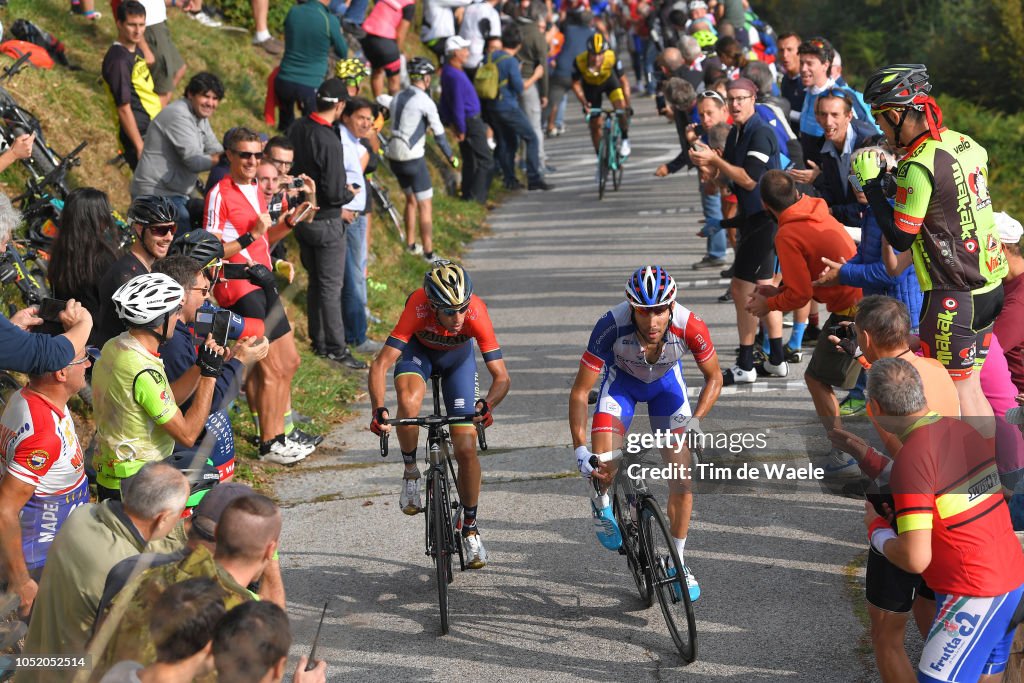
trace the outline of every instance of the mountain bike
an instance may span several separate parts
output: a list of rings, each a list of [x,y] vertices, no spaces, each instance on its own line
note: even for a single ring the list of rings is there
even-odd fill
[[[638,590],[641,601],[646,607],[652,606],[656,595],[671,637],[680,655],[686,663],[692,663],[697,657],[697,637],[695,617],[684,575],[683,566],[677,552],[668,521],[657,500],[650,491],[644,478],[640,476],[641,468],[631,468],[630,465],[642,463],[640,456],[616,451],[591,457],[590,463],[595,468],[603,461],[621,459],[611,490],[613,513],[622,535],[623,543],[619,552],[626,557],[627,565]],[[629,476],[630,469],[637,469],[637,476]],[[594,490],[599,490],[599,483],[593,479]]]
[[[454,450],[447,426],[454,423],[464,423],[474,415],[441,415],[440,374],[432,374],[431,379],[433,402],[433,414],[425,417],[388,419],[385,423],[394,426],[410,426],[427,427],[426,458],[428,468],[426,472],[425,537],[425,554],[431,558],[435,566],[442,636],[449,633],[449,614],[448,585],[453,581],[452,558],[457,553],[461,571],[465,571],[466,567],[462,544],[455,534],[461,527],[461,505],[458,500],[457,475],[452,459]],[[380,451],[382,458],[388,455],[388,432],[380,434]],[[487,449],[483,428],[478,426],[478,442],[482,451]],[[456,498],[452,497],[453,487]]]
[[[620,115],[629,115],[614,109],[589,108],[588,113],[588,121],[595,116],[603,116],[602,130],[598,148],[598,179],[599,199],[603,199],[606,189],[609,176],[611,177],[614,189],[618,190],[621,183],[625,158],[621,155],[622,131],[618,119]]]

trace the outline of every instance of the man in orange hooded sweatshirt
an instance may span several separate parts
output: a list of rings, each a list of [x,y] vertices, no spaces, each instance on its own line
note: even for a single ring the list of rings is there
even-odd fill
[[[832,217],[824,200],[803,195],[798,191],[795,181],[783,171],[769,171],[762,177],[760,191],[765,208],[778,222],[775,244],[783,279],[782,286],[760,285],[747,303],[747,309],[751,314],[761,316],[770,311],[792,311],[800,308],[813,299],[825,305],[830,314],[822,331],[833,335],[832,328],[844,321],[853,321],[862,294],[859,288],[842,285],[821,287],[813,284],[824,268],[822,257],[844,263],[856,254],[856,246],[842,224]],[[816,345],[804,377],[818,415],[828,432],[841,425],[838,402],[833,391],[834,385],[848,390],[854,385],[860,368],[859,362],[830,343],[824,342]]]

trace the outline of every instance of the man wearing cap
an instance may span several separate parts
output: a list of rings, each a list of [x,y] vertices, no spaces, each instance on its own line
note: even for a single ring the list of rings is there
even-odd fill
[[[226,591],[225,606],[229,610],[238,604],[259,598],[245,587],[257,580],[281,579],[276,557],[277,543],[281,526],[280,511],[274,503],[243,484],[232,482],[214,488],[197,508],[187,547],[183,552],[165,555],[143,555],[130,564],[120,563],[112,569],[107,581],[96,630],[89,649],[94,658],[96,672],[101,673],[119,661],[131,660],[144,664],[155,662],[155,648],[147,625],[152,606],[161,592],[170,585],[195,577],[208,577],[216,580]],[[266,598],[284,607],[284,593],[281,585],[279,594]]]
[[[1021,251],[1020,241],[1024,233],[1024,228],[1021,223],[1004,212],[996,212],[995,217],[996,226],[1008,265],[1008,273],[1003,279],[1004,300],[1001,311],[995,321],[994,331],[1004,351],[1014,385],[1019,393],[1024,393],[1024,256]]]
[[[731,287],[740,339],[740,353],[735,367],[724,372],[725,385],[755,382],[758,374],[784,378],[788,373],[782,342],[782,317],[779,311],[771,311],[760,319],[767,325],[770,347],[769,357],[755,372],[753,348],[760,318],[746,311],[746,304],[758,285],[770,285],[774,274],[775,256],[774,247],[775,223],[765,209],[758,191],[759,180],[767,171],[780,167],[778,141],[770,128],[756,113],[755,107],[758,90],[753,81],[740,77],[727,85],[727,101],[734,123],[721,156],[706,147],[689,151],[691,160],[711,176],[731,185],[738,199],[740,226]]]
[[[316,354],[350,369],[366,369],[366,363],[352,356],[346,345],[342,308],[342,299],[347,245],[345,232],[347,224],[355,220],[355,212],[342,208],[355,197],[356,190],[346,184],[343,143],[333,128],[343,113],[347,97],[347,87],[342,79],[332,78],[322,83],[317,92],[316,111],[296,121],[287,133],[295,148],[292,175],[308,175],[316,185],[316,204],[318,209],[311,221],[298,223],[295,233],[300,246],[300,258],[309,275],[309,285],[307,298],[309,338]]]
[[[469,54],[469,41],[458,35],[447,38],[445,49],[447,60],[441,72],[441,96],[439,104],[439,113],[442,123],[455,130],[463,163],[461,195],[463,199],[485,203],[493,173],[493,156],[487,141],[487,128],[481,117],[481,103],[474,87],[464,70]]]

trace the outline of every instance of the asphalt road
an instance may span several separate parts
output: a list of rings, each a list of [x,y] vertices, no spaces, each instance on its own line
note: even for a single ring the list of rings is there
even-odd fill
[[[382,462],[375,437],[366,430],[369,408],[357,405],[358,418],[336,429],[320,452],[276,481],[277,496],[285,506],[282,560],[295,638],[294,656],[306,654],[324,601],[330,601],[318,652],[329,664],[329,680],[679,680],[870,681],[877,677],[854,605],[860,604],[864,542],[860,502],[818,481],[700,481],[686,556],[704,591],[695,607],[699,631],[699,659],[682,667],[657,607],[642,609],[622,557],[604,550],[594,538],[584,484],[576,474],[567,424],[567,395],[592,326],[602,313],[621,300],[624,278],[641,263],[666,265],[681,284],[680,300],[707,320],[724,367],[731,365],[737,340],[732,306],[715,301],[724,289],[716,274],[689,269],[703,254],[703,240],[694,236],[700,217],[696,178],[683,173],[663,180],[651,173],[678,150],[673,126],[653,117],[651,101],[639,101],[631,138],[633,149],[622,188],[598,202],[590,144],[572,106],[568,134],[547,142],[556,190],[515,194],[489,216],[492,233],[472,245],[465,259],[478,293],[487,301],[514,384],[487,435],[491,448],[483,457],[484,486],[479,519],[491,562],[485,569],[457,574],[450,588],[452,631],[441,638],[431,564],[423,553],[423,519],[406,517],[396,508],[402,467],[396,454]],[[734,454],[723,448],[712,460],[729,469],[778,461],[806,465],[828,451],[800,376],[806,360],[790,376],[724,392],[704,428],[719,434],[763,434],[767,447]],[[700,389],[699,374],[691,362],[687,374],[693,396]],[[633,432],[649,431],[646,417],[636,418]]]

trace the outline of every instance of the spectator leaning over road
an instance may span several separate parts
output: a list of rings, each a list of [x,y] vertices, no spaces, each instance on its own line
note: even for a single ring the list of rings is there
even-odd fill
[[[153,89],[160,99],[161,105],[166,106],[170,101],[186,71],[186,65],[171,36],[167,21],[167,5],[177,5],[176,0],[138,0],[146,9],[146,26],[143,39],[140,44],[153,80]]]
[[[36,599],[23,652],[27,655],[82,655],[92,629],[107,573],[121,559],[155,547],[174,548],[177,539],[169,538],[162,544],[152,545],[170,534],[183,512],[189,489],[186,479],[177,469],[162,463],[149,463],[137,472],[126,485],[124,502],[111,500],[81,506],[67,519],[49,552]],[[52,681],[51,671],[39,668],[19,671],[18,682]]]
[[[208,72],[200,72],[190,79],[183,97],[167,105],[152,122],[146,135],[144,149],[131,184],[131,196],[154,195],[169,198],[177,208],[177,227],[184,233],[191,225],[188,208],[189,196],[195,188],[198,174],[210,170],[219,160],[224,150],[212,129],[210,120],[225,95],[224,86],[218,77]]]
[[[299,120],[290,128],[288,136],[295,148],[294,174],[308,176],[316,185],[316,215],[297,224],[296,234],[302,263],[309,275],[307,298],[308,326],[310,341],[316,354],[350,369],[366,369],[366,364],[352,355],[346,343],[342,303],[346,264],[346,228],[356,217],[355,212],[343,207],[354,199],[356,190],[346,184],[344,147],[333,127],[340,119],[346,103],[347,89],[343,81],[332,77],[321,85],[317,94],[317,111]]]
[[[439,103],[439,115],[443,124],[453,129],[458,141],[463,165],[461,195],[464,200],[473,200],[482,204],[486,203],[493,174],[494,162],[492,152],[488,144],[487,125],[483,122],[481,103],[474,87],[464,70],[469,53],[469,42],[460,36],[452,36],[446,43],[446,61],[441,73],[441,95]]]
[[[485,59],[498,67],[498,90],[496,99],[484,101],[485,117],[493,129],[496,143],[495,156],[504,179],[505,188],[518,189],[522,187],[516,177],[515,157],[521,139],[526,147],[526,158],[527,186],[529,190],[551,190],[554,186],[545,182],[539,154],[539,139],[520,105],[520,97],[524,91],[520,64],[516,57],[521,47],[521,34],[516,24],[510,24],[502,33],[502,47],[491,52]]]
[[[802,41],[798,34],[790,32],[781,34],[777,40],[777,56],[776,61],[780,94],[790,103],[789,122],[795,134],[799,135],[800,131],[799,127],[804,98],[804,87],[801,76],[800,60],[798,49]]]
[[[100,499],[121,499],[121,481],[133,475],[147,462],[165,459],[173,453],[176,443],[191,449],[202,432],[210,409],[214,386],[223,369],[225,350],[208,339],[201,348],[196,361],[202,375],[187,414],[178,408],[161,359],[157,354],[160,344],[173,337],[186,292],[172,277],[159,273],[145,273],[122,285],[113,295],[114,304],[129,330],[105,343],[93,373],[94,409],[98,455],[94,463],[97,473],[97,494]]]
[[[7,590],[20,597],[19,616],[26,620],[31,610],[45,562],[55,536],[73,510],[89,501],[88,481],[85,475],[82,451],[67,401],[85,386],[85,371],[90,365],[90,357],[84,352],[68,366],[57,371],[31,376],[28,385],[10,397],[0,419],[0,437],[3,477],[0,482],[0,574]]]
[[[77,298],[95,320],[100,320],[101,304],[99,284],[103,276],[119,256],[118,242],[121,238],[115,227],[111,208],[106,193],[90,187],[81,187],[70,191],[60,214],[60,228],[51,246],[47,274],[54,298],[65,300]],[[98,345],[98,330],[94,326],[89,344]]]
[[[267,602],[248,602],[234,608],[218,623],[214,636],[213,649],[218,683],[251,683],[256,680],[265,683],[280,683],[284,678],[288,652],[292,642],[291,630],[287,615],[281,607]],[[301,656],[292,677],[293,683],[324,683],[326,679],[326,662],[320,659],[312,670],[306,672],[307,656]]]
[[[428,93],[435,68],[426,58],[414,58],[408,65],[410,85],[392,100],[391,107],[392,136],[386,151],[390,166],[405,196],[406,201],[404,216],[408,252],[421,255],[429,262],[434,259],[432,198],[433,186],[425,158],[426,134],[429,129],[445,157],[453,167],[458,167],[458,162],[449,144],[435,103]],[[422,247],[416,243],[417,218]]]
[[[142,154],[144,136],[152,119],[159,113],[162,107],[161,100],[154,90],[153,78],[139,47],[144,35],[146,22],[146,9],[138,0],[126,0],[117,8],[116,19],[118,39],[107,51],[102,64],[102,74],[112,96],[119,127],[119,138],[123,154],[130,168],[135,169]]]
[[[995,219],[997,229],[1009,269],[1003,279],[1003,287],[1005,296],[1002,308],[995,322],[994,331],[1003,347],[1013,382],[1019,393],[1024,393],[1024,287],[1024,260],[1020,244],[1024,231],[1021,223],[1004,212],[996,212]]]
[[[765,208],[779,223],[774,243],[783,279],[781,287],[760,284],[750,298],[747,309],[752,315],[763,317],[770,311],[793,311],[805,306],[812,298],[824,304],[830,312],[825,329],[853,320],[861,294],[860,289],[848,286],[816,287],[814,283],[825,257],[833,261],[849,260],[857,251],[852,239],[841,224],[829,215],[827,206],[823,200],[800,194],[793,178],[783,171],[774,170],[765,173],[760,183],[760,192]],[[831,387],[852,388],[861,367],[855,360],[831,344],[817,344],[803,377],[812,398],[817,416],[828,432],[841,425],[838,402]],[[847,459],[834,449],[824,469],[826,476],[833,476],[847,465]]]
[[[746,303],[758,285],[770,285],[774,274],[774,240],[776,227],[770,214],[766,211],[757,185],[768,170],[779,168],[779,151],[776,137],[755,111],[756,86],[748,79],[740,78],[729,82],[727,91],[729,109],[735,123],[722,156],[710,149],[695,149],[690,152],[691,162],[707,171],[709,177],[731,184],[738,198],[740,217],[740,237],[735,249],[736,253],[731,287],[740,339],[740,353],[735,366],[723,373],[725,385],[755,382],[759,372],[755,372],[753,347],[758,327],[758,318],[747,310]],[[767,327],[770,346],[769,357],[760,371],[775,377],[784,377],[789,373],[783,350],[781,313],[766,311],[763,321]]]
[[[548,94],[548,77],[546,68],[548,53],[548,48],[543,29],[545,8],[542,3],[532,3],[526,0],[526,3],[517,4],[513,10],[513,16],[522,36],[522,46],[516,54],[516,58],[520,62],[523,85],[523,91],[519,98],[519,103],[537,138],[538,158],[541,169],[545,172],[554,172],[548,167],[544,144],[544,128],[542,124],[542,111],[547,106]]]
[[[279,111],[278,130],[285,132],[295,119],[294,111],[297,104],[303,117],[315,111],[317,89],[327,74],[329,58],[332,52],[339,59],[344,59],[348,52],[348,46],[342,34],[338,17],[327,10],[328,0],[312,0],[303,4],[292,5],[285,19],[284,30],[285,34],[284,53],[274,84],[274,89]]]
[[[888,358],[875,362],[869,374],[868,391],[872,408],[883,428],[896,435],[903,444],[891,468],[889,509],[866,502],[864,520],[872,547],[896,566],[912,574],[919,573],[936,595],[937,609],[927,634],[918,667],[919,680],[942,678],[969,681],[1002,678],[1016,630],[1014,620],[1024,589],[1024,554],[1012,528],[1008,508],[1002,496],[991,440],[983,437],[965,421],[944,417],[929,411],[920,377],[911,364],[901,358]],[[960,628],[944,626],[952,618]]]
[[[64,334],[54,337],[32,334],[28,330],[43,323],[42,319],[37,316],[38,307],[32,306],[19,310],[9,318],[0,313],[0,369],[37,374],[56,371],[66,367],[86,348],[93,326],[93,320],[88,310],[74,299],[69,299],[64,311],[60,315],[60,322],[65,330]],[[0,192],[0,254],[6,250],[13,230],[21,224],[21,213],[15,209],[6,195]]]
[[[138,683],[142,681],[160,681],[164,683],[190,682],[204,677],[215,669],[212,653],[212,637],[216,624],[226,613],[223,597],[225,592],[212,578],[197,577],[172,585],[162,592],[153,605],[148,623],[141,626],[143,631],[147,628],[152,633],[156,654],[155,661],[147,666],[132,660],[124,660],[116,664],[100,679],[100,683]]]
[[[367,338],[367,296],[366,273],[368,260],[367,225],[367,191],[358,192],[344,208],[354,213],[354,219],[346,228],[346,261],[342,299],[342,311],[346,344],[357,352],[369,354],[376,353],[382,347],[381,343]],[[367,185],[364,173],[370,158],[370,151],[360,142],[373,134],[374,108],[372,103],[362,98],[357,97],[348,100],[341,121],[340,135],[344,149],[344,160],[347,186],[366,189]]]
[[[261,459],[281,464],[292,464],[309,455],[315,447],[285,441],[285,415],[290,404],[291,381],[300,364],[293,333],[280,299],[270,257],[270,244],[284,237],[294,226],[294,213],[285,214],[273,225],[263,196],[255,177],[264,153],[259,134],[247,128],[234,128],[226,136],[226,153],[230,164],[229,173],[208,193],[206,201],[206,230],[218,237],[224,244],[224,256],[229,263],[246,265],[247,279],[222,279],[213,290],[219,304],[246,318],[263,320],[270,347],[266,357],[255,366],[246,381],[247,401],[258,417]],[[294,211],[308,208],[299,206]]]
[[[378,0],[362,24],[362,28],[366,35],[360,42],[363,51],[372,68],[371,87],[375,98],[383,93],[386,74],[388,94],[395,95],[399,92],[402,51],[408,30],[416,15],[416,0]]]
[[[215,534],[215,549],[212,555],[205,544],[191,542],[193,549],[179,559],[146,569],[129,581],[110,603],[110,609],[89,650],[96,654],[96,672],[101,673],[121,660],[132,660],[147,665],[155,661],[156,653],[153,634],[145,628],[157,597],[168,587],[188,578],[203,577],[215,580],[223,590],[223,605],[228,610],[245,602],[259,599],[245,587],[260,579],[266,567],[274,561],[281,529],[281,519],[279,507],[265,496],[249,491],[247,495],[236,496],[223,510]]]
[[[460,25],[458,35],[469,42],[469,55],[464,65],[465,70],[472,80],[487,51],[487,43],[492,39],[500,39],[502,34],[502,23],[497,8],[501,0],[475,0],[464,11],[462,21]]]

